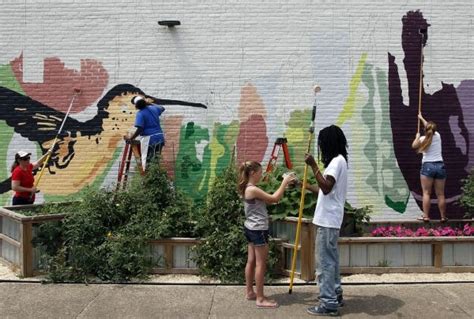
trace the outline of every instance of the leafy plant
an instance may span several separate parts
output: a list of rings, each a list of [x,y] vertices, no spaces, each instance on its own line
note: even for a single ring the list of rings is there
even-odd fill
[[[199,219],[198,226],[202,231],[205,238],[202,243],[194,248],[196,254],[194,258],[200,270],[201,274],[212,277],[217,278],[223,282],[235,282],[242,283],[245,277],[244,273],[247,257],[247,242],[243,232],[243,224],[245,219],[243,205],[242,201],[236,189],[237,181],[237,172],[232,161],[224,172],[216,178],[212,187],[208,194],[207,203],[207,207],[202,209],[202,215]],[[268,270],[267,275],[269,276],[276,263],[276,249],[270,244],[270,255],[268,261]]]
[[[301,197],[301,186],[289,186],[285,193],[285,194],[278,204],[268,206],[268,211],[274,221],[276,220],[291,216],[298,216]],[[283,174],[289,170],[277,165],[274,170],[266,176],[264,181],[260,182],[259,186],[268,193],[273,193],[278,189],[283,179]],[[310,218],[314,215],[317,199],[317,194],[306,192],[303,211],[303,217]],[[307,182],[309,184],[316,184],[316,179],[309,168]],[[303,176],[303,171],[296,169],[294,171],[301,180]]]
[[[364,230],[364,226],[370,222],[370,216],[373,212],[371,206],[365,206],[360,208],[356,208],[351,205],[347,201],[344,207],[346,219],[353,219],[355,234],[362,235]]]
[[[459,201],[461,205],[465,208],[466,208],[466,212],[465,216],[466,218],[470,218],[474,217],[474,170],[473,168],[467,178],[463,180],[462,193],[462,194]]]
[[[166,237],[195,235],[195,224],[191,220],[192,210],[191,201],[182,194],[174,189],[165,172],[156,162],[148,166],[147,174],[143,177],[137,176],[126,190],[103,189],[86,191],[79,205],[59,223],[46,223],[41,225],[35,244],[44,248],[50,279],[60,281],[86,281],[91,276],[107,281],[125,281],[135,278],[145,277],[151,266],[151,257],[149,253],[148,240]]]

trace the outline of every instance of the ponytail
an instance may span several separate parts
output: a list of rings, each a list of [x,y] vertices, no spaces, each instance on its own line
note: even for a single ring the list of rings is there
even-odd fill
[[[261,169],[261,164],[257,162],[253,161],[249,161],[242,163],[242,164],[239,168],[239,176],[237,188],[238,193],[243,197],[244,197],[245,190],[249,181],[250,174],[251,172],[255,172]]]
[[[437,131],[437,126],[434,122],[430,121],[426,124],[425,131],[425,136],[424,140],[420,143],[420,145],[417,150],[417,153],[422,153],[431,145],[434,133]]]
[[[19,167],[19,157],[17,153],[15,156],[15,159],[11,167],[11,172],[12,174],[14,170],[18,165]]]

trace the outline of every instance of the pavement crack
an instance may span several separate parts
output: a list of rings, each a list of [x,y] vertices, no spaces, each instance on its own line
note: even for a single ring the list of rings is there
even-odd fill
[[[103,292],[99,291],[98,291],[94,297],[92,299],[82,310],[76,317],[76,319],[80,318],[82,315],[99,296]]]
[[[212,292],[212,296],[209,309],[208,314],[208,318],[212,318],[211,315],[212,310],[214,302],[214,299],[217,288],[217,286],[214,286],[214,288]]]

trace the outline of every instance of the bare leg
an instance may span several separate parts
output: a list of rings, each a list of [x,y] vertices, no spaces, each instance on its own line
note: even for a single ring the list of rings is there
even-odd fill
[[[248,244],[248,257],[245,269],[246,289],[246,298],[249,300],[253,300],[257,297],[253,289],[253,285],[255,276],[255,266],[256,268],[255,250],[253,244]]]
[[[445,183],[446,179],[435,179],[434,182],[434,187],[435,191],[438,201],[438,206],[442,220],[446,218],[446,203],[444,189],[445,191]]]
[[[425,218],[429,218],[430,205],[431,205],[430,201],[431,197],[431,193],[434,179],[423,175],[420,175],[420,179],[422,188],[423,196],[423,215]]]
[[[256,266],[255,276],[257,300],[256,301],[257,306],[268,307],[275,307],[279,305],[275,301],[267,299],[264,295],[264,284],[267,258],[269,249],[268,245],[263,245],[261,246],[255,246]]]

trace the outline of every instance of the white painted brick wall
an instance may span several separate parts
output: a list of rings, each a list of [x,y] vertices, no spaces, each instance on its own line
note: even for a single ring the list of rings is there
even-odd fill
[[[241,89],[247,82],[256,86],[266,108],[269,143],[267,153],[267,159],[274,139],[282,134],[291,111],[311,108],[313,103],[312,84],[319,83],[323,89],[318,98],[318,114],[316,131],[336,121],[350,92],[350,83],[362,54],[367,53],[367,62],[387,73],[387,51],[397,57],[405,103],[408,102],[406,79],[402,64],[403,54],[400,40],[402,27],[401,18],[407,11],[419,9],[431,25],[429,32],[429,43],[425,50],[425,89],[429,94],[441,88],[441,81],[457,85],[464,79],[474,79],[474,4],[471,0],[446,1],[326,1],[322,0],[268,1],[195,0],[191,1],[94,1],[90,0],[36,1],[27,0],[22,2],[1,0],[0,5],[0,65],[5,65],[22,53],[24,58],[24,81],[41,83],[43,75],[43,58],[58,57],[68,68],[79,69],[81,59],[94,59],[101,62],[109,74],[108,89],[120,83],[130,83],[139,87],[148,94],[159,97],[205,103],[210,107],[206,113],[183,107],[169,108],[165,116],[184,114],[184,123],[191,121],[211,129],[214,122],[229,123],[237,118]],[[410,218],[419,214],[418,206],[411,199],[406,213],[402,215],[382,205],[380,196],[351,189],[348,199],[355,204],[375,202],[376,209],[383,213],[382,218]],[[8,147],[6,161],[2,168],[8,170],[12,157],[11,152],[23,143],[23,148],[33,148],[32,143],[16,135]],[[171,29],[157,25],[157,20],[180,19],[181,26]],[[343,125],[350,142],[358,125]],[[381,104],[377,93],[374,101],[377,117],[381,114]],[[74,117],[85,119],[95,112],[93,105],[88,111]],[[358,90],[359,97],[366,98],[367,91],[361,86]],[[352,172],[349,178],[353,186],[356,177]],[[351,156],[351,165],[360,159]],[[474,131],[474,123],[467,124]],[[114,179],[112,170],[108,179]]]

